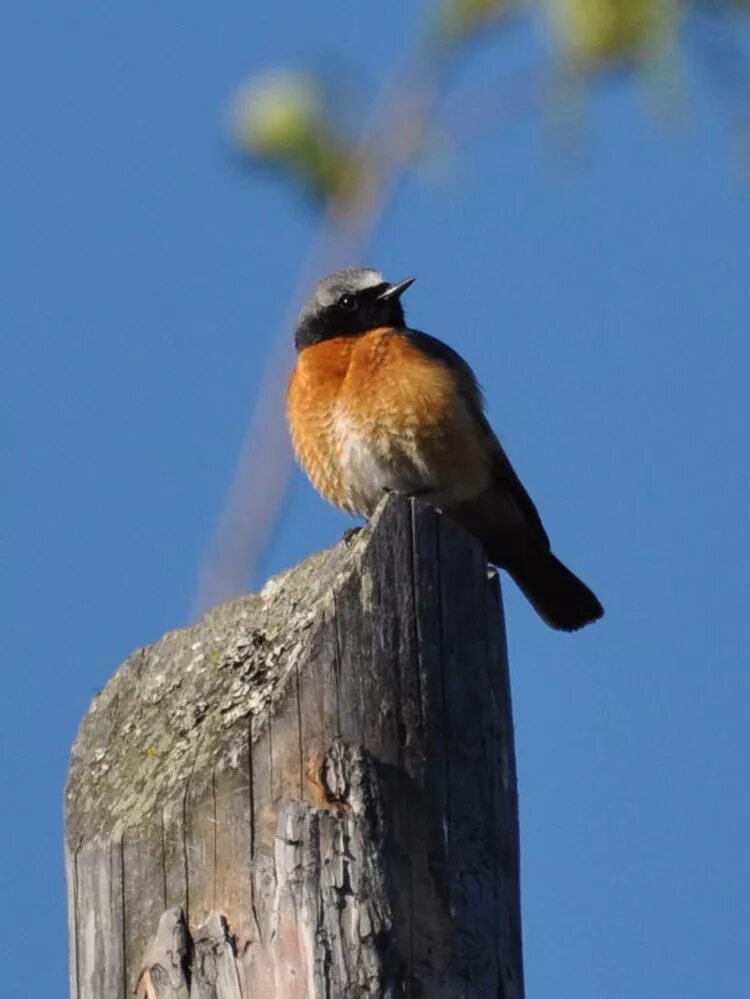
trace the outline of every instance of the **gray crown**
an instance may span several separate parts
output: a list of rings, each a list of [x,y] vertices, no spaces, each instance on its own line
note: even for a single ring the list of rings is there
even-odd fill
[[[320,281],[315,287],[309,299],[301,311],[299,318],[300,322],[325,308],[334,304],[344,294],[355,294],[367,288],[386,283],[380,271],[370,268],[350,268],[331,273]]]

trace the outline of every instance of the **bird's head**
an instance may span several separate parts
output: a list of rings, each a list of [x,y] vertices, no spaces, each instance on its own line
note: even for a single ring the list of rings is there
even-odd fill
[[[410,278],[395,284],[389,284],[378,271],[368,268],[352,268],[332,273],[318,283],[300,314],[295,335],[295,345],[298,351],[327,339],[343,336],[355,336],[379,327],[394,327],[401,330],[405,327],[405,319],[399,296],[416,280]]]

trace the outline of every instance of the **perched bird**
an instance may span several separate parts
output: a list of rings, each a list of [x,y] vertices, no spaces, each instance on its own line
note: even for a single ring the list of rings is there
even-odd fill
[[[288,389],[288,415],[295,452],[316,489],[330,502],[356,516],[369,517],[386,491],[419,496],[457,520],[484,543],[490,561],[507,570],[543,619],[552,627],[570,632],[602,617],[603,609],[595,594],[552,554],[549,540],[536,509],[484,415],[481,391],[470,367],[452,348],[430,335],[408,328],[400,299],[414,278],[389,285],[378,271],[365,267],[336,272],[321,280],[301,312],[295,334],[298,359]]]

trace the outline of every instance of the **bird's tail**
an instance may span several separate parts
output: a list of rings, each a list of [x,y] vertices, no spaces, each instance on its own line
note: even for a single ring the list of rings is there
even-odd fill
[[[600,618],[604,613],[602,605],[594,593],[558,559],[548,550],[537,549],[530,552],[525,552],[523,558],[514,559],[512,564],[506,565],[507,571],[546,623],[559,630],[574,631]]]
[[[550,551],[548,539],[531,500],[526,497],[526,510],[520,506],[515,495],[507,490],[488,490],[451,511],[451,515],[484,543],[490,561],[507,571],[546,623],[557,630],[574,631],[603,617],[603,607],[594,593],[558,559]]]

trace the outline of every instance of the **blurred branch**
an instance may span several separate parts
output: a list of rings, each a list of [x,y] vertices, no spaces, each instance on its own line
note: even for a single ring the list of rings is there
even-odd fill
[[[334,188],[329,193],[322,226],[302,266],[291,307],[274,342],[232,484],[200,575],[195,611],[244,592],[251,575],[268,542],[280,510],[291,471],[292,459],[284,412],[284,392],[292,361],[291,334],[301,298],[324,272],[360,258],[373,235],[400,176],[424,134],[437,93],[436,79],[428,66],[418,60],[404,70],[399,71],[384,85],[371,121],[352,153],[353,160],[373,163],[367,182],[353,199]],[[408,94],[408,99],[398,100],[399,95]]]
[[[292,330],[301,299],[324,272],[360,261],[380,223],[403,174],[429,151],[432,138],[446,137],[449,143],[460,144],[494,131],[510,112],[538,105],[545,89],[544,65],[506,75],[438,112],[450,72],[471,42],[497,26],[512,23],[536,7],[551,40],[552,64],[559,79],[574,79],[589,88],[613,69],[637,72],[665,57],[674,49],[688,19],[708,15],[726,25],[746,20],[749,0],[435,0],[424,33],[405,62],[383,84],[369,121],[359,137],[352,138],[318,79],[298,71],[278,74],[242,88],[232,105],[232,130],[240,151],[254,163],[269,165],[302,185],[323,210],[321,226],[303,262],[289,308],[271,350],[234,478],[200,574],[196,610],[244,592],[270,537],[284,498],[292,463],[284,413],[284,388],[292,363]],[[704,61],[738,100],[737,118],[750,123],[747,61],[732,38],[709,42]]]

